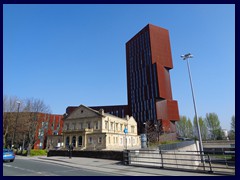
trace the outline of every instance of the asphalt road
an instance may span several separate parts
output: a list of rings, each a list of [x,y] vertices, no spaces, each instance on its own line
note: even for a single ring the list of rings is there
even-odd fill
[[[13,162],[4,162],[3,165],[3,176],[116,176],[116,174],[107,173],[88,170],[84,169],[65,166],[64,165],[54,164],[50,162],[42,162],[31,159],[18,159]]]

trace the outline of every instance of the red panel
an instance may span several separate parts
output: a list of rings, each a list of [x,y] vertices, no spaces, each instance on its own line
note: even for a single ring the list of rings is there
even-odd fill
[[[156,64],[157,66],[157,75],[158,83],[159,97],[164,99],[168,99],[171,100],[172,98],[171,85],[170,80],[170,76],[168,70],[158,63]]]
[[[177,101],[173,100],[164,100],[156,102],[156,109],[157,115],[157,119],[165,120],[169,120],[176,121],[180,119],[178,110],[178,106]]]
[[[173,68],[171,52],[169,35],[168,30],[150,24],[149,27],[150,35],[151,51],[152,59],[152,63],[153,63],[157,62],[166,67],[170,69]]]

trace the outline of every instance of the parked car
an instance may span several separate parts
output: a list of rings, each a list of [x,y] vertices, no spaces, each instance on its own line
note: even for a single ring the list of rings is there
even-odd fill
[[[13,150],[5,148],[3,148],[3,161],[8,161],[13,162],[15,159],[15,155],[13,151]]]

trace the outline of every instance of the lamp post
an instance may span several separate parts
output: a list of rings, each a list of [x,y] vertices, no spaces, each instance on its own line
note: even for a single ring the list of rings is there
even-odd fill
[[[191,76],[190,69],[188,61],[189,58],[193,58],[193,55],[191,53],[187,53],[189,54],[181,55],[181,58],[184,58],[182,59],[187,61],[187,64],[189,76],[191,88],[193,101],[195,114],[197,125],[198,134],[199,140],[199,146],[201,154],[203,153],[203,147],[202,143],[201,132],[198,119],[197,113],[195,100],[193,88]]]
[[[155,126],[157,133],[157,140],[159,144],[159,124],[157,124],[159,123],[155,124]]]
[[[148,136],[148,131],[147,127],[148,129],[147,122],[142,123],[145,125],[145,130],[147,143],[147,147],[149,147]]]
[[[13,135],[11,146],[12,149],[14,142],[15,144],[15,137],[17,124],[19,111],[20,106],[21,102],[20,101],[16,101],[16,102],[18,105],[17,113],[15,123]]]

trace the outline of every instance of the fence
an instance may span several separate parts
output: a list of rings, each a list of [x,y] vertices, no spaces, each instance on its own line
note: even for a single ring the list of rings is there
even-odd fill
[[[201,155],[199,151],[187,151],[165,150],[160,149],[158,150],[145,150],[139,149],[141,150],[127,150],[123,152],[123,162],[127,165],[140,166],[171,169],[175,169],[200,172],[211,173],[226,175],[235,175],[235,151],[218,153],[216,154],[205,152]]]

